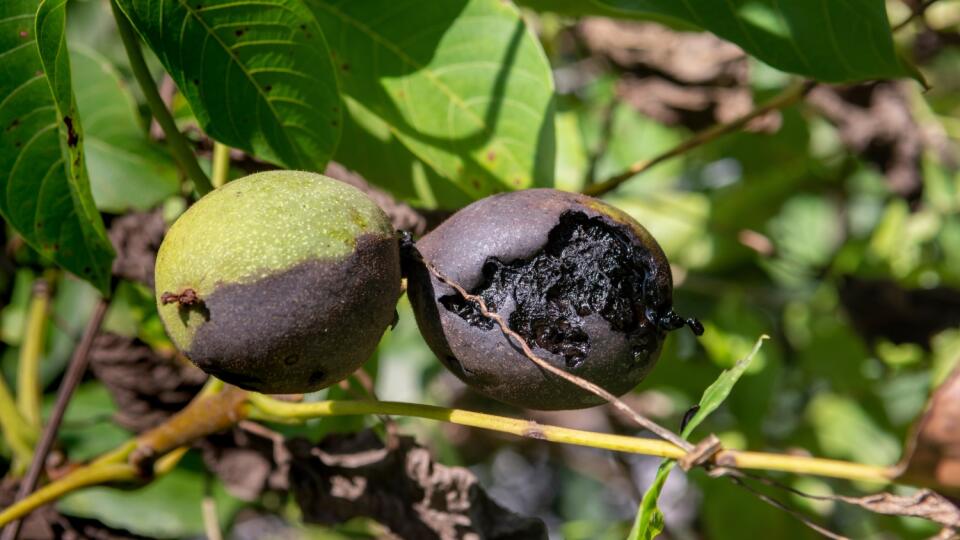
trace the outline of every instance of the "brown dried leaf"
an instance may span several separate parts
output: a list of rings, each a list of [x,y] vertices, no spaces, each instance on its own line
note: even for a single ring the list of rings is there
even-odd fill
[[[156,254],[165,233],[167,225],[162,216],[162,212],[158,209],[150,212],[140,213],[131,213],[115,219],[111,222],[108,235],[117,253],[112,270],[115,276],[153,286]]]
[[[891,189],[901,196],[912,199],[918,196],[922,187],[920,161],[925,144],[924,135],[912,115],[904,84],[897,82],[881,82],[844,87],[820,85],[812,90],[807,97],[807,102],[813,105],[837,128],[844,144],[865,159],[875,164],[885,175]]]
[[[288,470],[290,459],[282,435],[253,422],[242,422],[228,433],[213,435],[198,443],[206,466],[221,479],[229,493],[240,500],[255,501],[266,491],[286,491],[288,487]]]
[[[930,486],[943,493],[953,496],[960,496],[960,366],[957,366],[945,382],[940,385],[934,393],[925,412],[915,428],[908,445],[904,458],[899,465],[900,477],[908,481]]]
[[[433,461],[428,450],[417,445],[412,438],[402,436],[396,449],[387,449],[370,430],[347,436],[329,436],[316,447],[304,440],[294,440],[287,443],[292,457],[290,468],[290,486],[307,522],[326,524],[340,523],[358,516],[371,517],[403,538],[447,540],[473,538],[512,540],[546,538],[546,530],[541,520],[516,515],[500,506],[485,493],[472,473],[461,467],[448,467]]]
[[[146,344],[136,339],[108,333],[96,337],[90,352],[90,366],[95,376],[103,382],[110,392],[119,409],[114,418],[124,428],[139,432],[155,427],[184,407],[201,388],[208,376],[187,361],[179,357],[167,358],[156,353]]]
[[[844,276],[839,288],[840,300],[858,332],[870,343],[882,338],[897,344],[913,343],[929,349],[931,338],[942,330],[960,325],[960,290],[943,286],[925,289],[907,289],[890,279],[864,279],[853,276]]]
[[[899,516],[923,518],[951,528],[960,528],[960,508],[946,498],[932,491],[923,489],[910,496],[899,496],[887,493],[882,493],[861,497],[853,497],[835,496],[831,498],[855,505],[876,513]]]
[[[716,123],[728,122],[750,111],[754,104],[749,82],[747,57],[740,48],[709,33],[675,31],[655,23],[620,21],[603,18],[586,18],[578,25],[578,34],[590,51],[614,64],[625,73],[617,85],[618,95],[641,113],[663,123],[683,125],[695,131]],[[775,131],[780,125],[780,113],[773,113],[757,119],[747,127],[753,131]]]

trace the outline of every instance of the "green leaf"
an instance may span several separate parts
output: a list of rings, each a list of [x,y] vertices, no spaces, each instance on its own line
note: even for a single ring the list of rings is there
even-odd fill
[[[57,435],[58,443],[72,462],[81,462],[92,459],[119,446],[131,438],[132,434],[117,425],[111,419],[117,409],[110,394],[101,382],[89,382],[79,386],[72,397]],[[53,407],[56,398],[54,394],[46,394],[43,406],[44,418],[48,417]]]
[[[635,518],[634,524],[629,536],[629,540],[651,540],[659,535],[664,530],[664,515],[657,505],[657,500],[671,471],[675,466],[676,462],[672,460],[664,460],[659,467],[654,480],[643,496]]]
[[[770,337],[762,334],[755,343],[751,351],[731,368],[723,371],[720,375],[704,392],[700,399],[698,411],[689,421],[681,433],[684,438],[688,437],[697,426],[723,403],[730,394],[733,387],[749,366],[759,351],[763,342]]]
[[[0,5],[0,107],[0,212],[12,227],[36,250],[68,270],[90,281],[107,294],[113,252],[91,194],[83,153],[84,140],[71,89],[70,65],[64,38],[65,22],[65,0],[56,0],[39,3],[35,0],[4,0]]]
[[[553,84],[549,64],[537,39],[530,33],[513,4],[496,0],[477,0],[425,3],[412,0],[371,0],[360,2],[340,0],[307,0],[333,48],[344,93],[363,105],[387,124],[394,135],[418,158],[474,198],[509,189],[551,185],[554,168]],[[377,177],[368,179],[390,188],[390,181]],[[358,168],[356,160],[344,161],[348,168]]]
[[[207,475],[199,457],[193,453],[188,453],[177,467],[169,473],[136,490],[125,490],[108,487],[91,487],[66,496],[57,505],[58,510],[68,515],[96,519],[109,526],[153,538],[175,538],[194,537],[203,534],[202,503],[206,489]],[[242,504],[228,495],[221,482],[213,479],[211,492],[215,501],[221,527],[226,525]]]
[[[71,47],[70,54],[73,70],[77,105],[86,135],[85,146],[92,190],[98,209],[119,214],[131,209],[146,210],[179,191],[179,173],[171,157],[148,139],[145,127],[141,125],[136,102],[114,67],[106,58],[86,47]]]
[[[636,19],[652,19],[705,29],[738,45],[751,55],[778,69],[807,76],[826,82],[843,82],[882,78],[914,76],[914,69],[903,64],[895,52],[884,0],[814,0],[810,1],[750,0],[525,0],[521,3],[540,9],[576,15],[593,14]]]
[[[371,182],[387,189],[396,197],[420,208],[431,208],[456,209],[470,203],[473,199],[454,184],[444,179],[409,150],[394,134],[387,123],[350,97],[345,97],[346,112],[342,137],[335,159]],[[371,160],[369,156],[378,156]]]
[[[299,0],[118,0],[118,4],[170,74],[187,100],[201,127],[212,137],[227,145],[245,150],[265,160],[287,167],[322,171],[337,146],[341,127],[341,104],[335,74],[323,32],[310,12]]]
[[[757,340],[751,352],[736,363],[731,369],[725,370],[719,376],[704,392],[699,403],[699,409],[684,428],[681,435],[685,438],[710,414],[718,408],[729,395],[733,387],[748,367],[759,351],[764,340],[770,338],[763,334]],[[657,500],[670,473],[676,464],[674,460],[663,460],[651,485],[644,494],[638,509],[633,528],[629,536],[629,540],[649,540],[658,536],[664,527],[663,515],[657,505]]]

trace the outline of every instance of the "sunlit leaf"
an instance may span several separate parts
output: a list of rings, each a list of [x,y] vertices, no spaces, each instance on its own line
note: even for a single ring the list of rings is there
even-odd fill
[[[333,50],[344,93],[361,104],[386,123],[393,134],[423,162],[475,199],[499,191],[551,184],[554,171],[553,85],[549,64],[536,38],[530,33],[513,4],[496,0],[476,0],[425,4],[411,0],[370,0],[359,2],[332,0],[305,0],[316,15]],[[378,176],[369,179],[390,188],[392,181]],[[343,160],[348,168],[358,168],[355,158]]]

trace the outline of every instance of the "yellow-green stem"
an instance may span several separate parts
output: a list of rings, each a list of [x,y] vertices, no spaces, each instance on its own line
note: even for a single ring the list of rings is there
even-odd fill
[[[134,466],[124,463],[106,463],[83,468],[77,470],[60,480],[49,484],[39,489],[26,498],[12,505],[0,512],[0,527],[23,517],[39,507],[56,500],[80,488],[114,482],[131,481],[138,479],[137,470]]]
[[[684,450],[666,441],[591,432],[541,424],[533,421],[510,418],[456,409],[409,403],[366,401],[326,401],[307,403],[294,403],[281,401],[258,394],[250,394],[249,398],[252,405],[251,417],[291,419],[304,419],[325,416],[380,414],[416,417],[447,422],[561,443],[677,459],[687,454]],[[875,466],[825,459],[787,455],[725,450],[717,456],[716,463],[726,467],[769,470],[884,483],[889,483],[896,475],[892,468]]]
[[[25,330],[20,350],[18,366],[17,393],[16,398],[19,411],[30,428],[38,433],[42,426],[40,411],[41,399],[41,392],[39,378],[41,357],[45,340],[50,296],[49,284],[41,278],[34,284],[32,297],[29,306]]]
[[[200,167],[189,144],[177,127],[174,119],[160,96],[143,56],[139,39],[126,16],[114,0],[110,1],[118,30],[129,60],[131,69],[145,97],[148,107],[165,134],[167,143],[171,153],[193,183],[197,194],[202,196],[213,189],[210,180]]]
[[[39,489],[27,497],[0,512],[0,527],[24,517],[39,507],[61,498],[81,488],[111,483],[137,482],[146,480],[139,473],[139,468],[124,460],[136,446],[135,441],[129,441],[127,444],[85,466],[73,471],[66,476]],[[156,461],[153,470],[153,478],[166,474],[173,470],[189,449],[188,447],[181,447],[171,451]]]
[[[212,161],[212,182],[214,189],[221,187],[229,180],[230,154],[230,147],[219,142],[215,141],[214,143]]]

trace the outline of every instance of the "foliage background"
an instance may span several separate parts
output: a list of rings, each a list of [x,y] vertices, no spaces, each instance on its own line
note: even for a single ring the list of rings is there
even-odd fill
[[[708,330],[700,340],[684,332],[673,334],[654,373],[628,398],[641,412],[672,428],[719,372],[746,354],[760,333],[772,336],[726,403],[701,429],[718,434],[728,448],[791,451],[881,465],[896,462],[911,423],[920,413],[931,389],[958,360],[960,309],[960,115],[960,2],[942,0],[890,38],[886,20],[906,20],[918,4],[909,1],[824,3],[835,25],[805,32],[805,25],[823,22],[806,7],[786,7],[779,20],[768,2],[741,2],[729,10],[711,2],[604,1],[551,3],[531,1],[520,10],[500,1],[446,2],[424,9],[415,2],[275,2],[258,13],[238,9],[219,20],[238,39],[272,40],[269,18],[295,3],[288,17],[301,22],[297,43],[323,37],[330,54],[306,53],[283,60],[252,45],[236,52],[254,75],[229,71],[231,48],[183,57],[205,46],[151,30],[150,2],[119,2],[155,51],[147,61],[208,169],[211,136],[235,147],[233,176],[272,164],[322,170],[330,158],[425,214],[452,210],[490,192],[544,185],[578,191],[659,154],[713,123],[729,121],[795,83],[795,73],[831,83],[895,79],[815,88],[800,102],[654,168],[605,196],[653,231],[673,263],[678,312],[699,316]],[[470,466],[493,497],[512,510],[544,519],[556,538],[623,538],[629,530],[640,496],[652,480],[659,460],[490,435],[464,428],[399,420],[403,429],[431,447],[443,463]],[[156,208],[169,222],[187,205],[176,165],[157,138],[104,1],[76,0],[69,5],[67,32],[76,109],[82,122],[92,196],[109,227],[129,212]],[[375,535],[375,527],[361,521],[330,529],[300,524],[295,506],[269,490],[242,501],[197,450],[176,471],[142,491],[91,488],[61,502],[58,511],[150,537],[191,537],[202,533],[201,498],[213,492],[225,528],[234,538],[351,538]],[[53,276],[55,288],[41,378],[50,402],[68,356],[99,295],[95,287],[66,274],[51,274],[47,245],[34,252],[9,226],[0,289],[6,301],[0,316],[3,374],[14,387],[30,291],[36,277]],[[397,327],[385,336],[370,370],[380,398],[461,406],[594,430],[635,433],[628,422],[605,408],[559,413],[515,411],[471,393],[442,368],[422,342],[405,299]],[[195,392],[198,382],[184,365],[161,371],[135,391],[152,397],[141,411],[119,398],[131,385],[115,378],[103,342],[92,372],[70,404],[58,452],[70,460],[86,460],[126,440],[139,417],[162,407],[172,391]],[[799,522],[731,485],[675,469],[661,498],[668,538],[812,537]],[[150,287],[124,281],[117,289],[103,330],[133,342],[157,362],[176,362],[157,319]],[[830,528],[854,537],[921,538],[937,532],[918,520],[879,517],[851,508],[790,497],[787,501]],[[868,486],[809,478],[782,478],[792,486],[814,493],[858,493]],[[373,419],[327,419],[297,432],[312,437],[379,423]],[[255,65],[284,67],[314,74],[308,84]],[[17,226],[15,201],[3,199],[8,222]],[[234,103],[253,104],[242,117],[231,117]],[[910,78],[918,68],[930,89]]]

